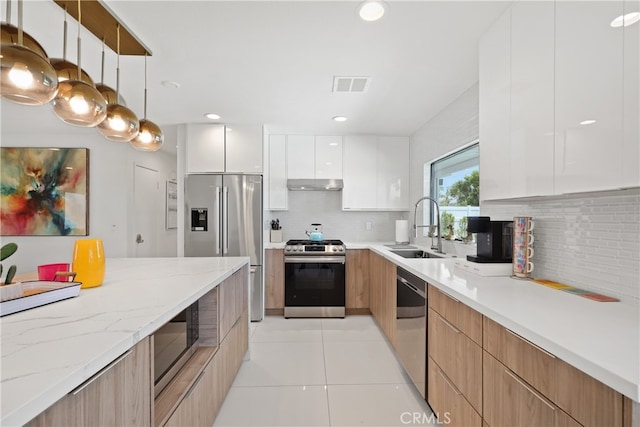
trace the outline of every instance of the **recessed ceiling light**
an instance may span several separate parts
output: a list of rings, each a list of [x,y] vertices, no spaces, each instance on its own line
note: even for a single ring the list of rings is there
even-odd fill
[[[358,7],[358,11],[360,18],[364,20],[369,22],[378,20],[383,17],[386,11],[387,6],[383,1],[375,0],[368,0],[361,3]]]
[[[336,142],[333,142],[329,143],[329,146],[336,146],[340,145]]]
[[[613,20],[609,25],[614,28],[625,27],[632,25],[640,21],[640,12],[632,12],[627,14],[619,16]]]
[[[332,119],[337,122],[343,122],[347,121],[347,117],[341,116],[336,116],[332,118]]]
[[[587,125],[591,124],[596,123],[596,120],[595,120],[589,119],[591,120],[585,120],[579,123],[582,125]]]
[[[181,87],[181,84],[175,81],[170,81],[166,80],[161,82],[161,84],[165,87],[174,88],[176,89]]]
[[[207,118],[213,120],[217,120],[221,118],[218,114],[212,113],[208,113],[204,115]]]
[[[233,130],[232,128],[226,127],[225,126],[225,131],[228,132],[232,132]]]

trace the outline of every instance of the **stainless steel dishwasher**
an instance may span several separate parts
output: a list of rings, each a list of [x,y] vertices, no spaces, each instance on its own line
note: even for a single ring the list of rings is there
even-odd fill
[[[401,268],[397,268],[397,317],[396,334],[397,354],[403,366],[422,396],[426,397],[426,359],[427,337],[427,290],[425,281]]]

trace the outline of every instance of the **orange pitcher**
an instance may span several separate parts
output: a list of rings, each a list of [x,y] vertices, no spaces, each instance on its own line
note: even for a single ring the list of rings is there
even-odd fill
[[[75,280],[82,283],[81,288],[88,288],[100,286],[103,281],[105,273],[105,259],[103,245],[101,239],[81,239],[75,241],[72,265],[72,269],[76,274]]]

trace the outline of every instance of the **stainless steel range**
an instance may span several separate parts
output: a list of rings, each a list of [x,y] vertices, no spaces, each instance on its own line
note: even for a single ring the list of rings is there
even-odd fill
[[[286,318],[295,317],[345,317],[345,274],[346,248],[343,242],[339,240],[314,241],[308,240],[288,240],[284,250],[285,274],[285,303],[284,314]]]

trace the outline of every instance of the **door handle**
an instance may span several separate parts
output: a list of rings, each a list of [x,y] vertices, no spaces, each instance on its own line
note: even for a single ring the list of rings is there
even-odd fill
[[[224,187],[223,192],[224,197],[223,206],[223,210],[222,215],[223,213],[223,254],[227,254],[229,249],[229,237],[228,222],[229,196],[228,187]]]
[[[222,245],[222,237],[220,233],[220,218],[216,218],[215,225],[215,231],[218,241],[216,247],[216,254],[217,256],[220,252]],[[221,209],[220,207],[221,197],[220,199],[221,189],[220,187],[216,187],[216,209],[217,209],[219,213]]]
[[[142,234],[137,234],[136,239],[136,243],[140,244],[144,242],[144,240],[141,235]]]

